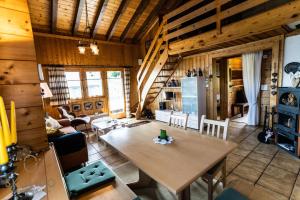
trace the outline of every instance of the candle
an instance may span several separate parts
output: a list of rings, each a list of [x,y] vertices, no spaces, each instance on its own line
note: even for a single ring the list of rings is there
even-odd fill
[[[6,147],[10,146],[11,144],[11,138],[9,125],[6,113],[4,102],[2,97],[0,95],[0,113],[3,131],[4,139]]]
[[[11,140],[12,144],[16,144],[17,142],[17,137],[16,122],[16,117],[15,106],[15,102],[13,101],[11,101],[11,127],[10,125],[11,131]]]
[[[0,122],[0,165],[3,165],[7,163],[8,161],[8,156],[5,143],[4,142],[4,137],[1,124]]]

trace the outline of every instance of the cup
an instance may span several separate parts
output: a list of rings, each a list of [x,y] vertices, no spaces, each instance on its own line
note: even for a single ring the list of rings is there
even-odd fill
[[[160,132],[160,139],[167,139],[167,135],[166,130],[161,129]]]

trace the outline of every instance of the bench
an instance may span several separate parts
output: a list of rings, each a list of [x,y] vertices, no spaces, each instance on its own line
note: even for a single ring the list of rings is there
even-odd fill
[[[47,184],[50,183],[50,185],[47,185],[48,191],[48,200],[54,199],[58,199],[63,200],[67,198],[61,198],[67,196],[69,200],[69,196],[65,181],[62,171],[60,167],[59,161],[57,158],[54,147],[50,144],[50,150],[45,153],[45,160],[47,164],[46,167],[50,166],[50,170],[51,172],[47,174]],[[92,199],[111,200],[133,200],[138,198],[130,188],[125,184],[122,181],[115,173],[115,180],[112,184],[108,184],[88,191],[75,198],[77,199],[84,200]],[[58,194],[63,193],[65,194]]]

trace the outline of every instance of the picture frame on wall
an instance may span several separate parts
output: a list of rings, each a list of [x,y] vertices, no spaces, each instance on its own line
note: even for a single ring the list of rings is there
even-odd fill
[[[93,108],[93,103],[91,102],[85,102],[84,105],[84,109],[87,110],[92,110]]]
[[[80,112],[81,110],[81,104],[72,104],[72,111],[75,112]]]
[[[103,107],[103,101],[96,101],[95,104],[95,108],[98,109],[102,109]]]

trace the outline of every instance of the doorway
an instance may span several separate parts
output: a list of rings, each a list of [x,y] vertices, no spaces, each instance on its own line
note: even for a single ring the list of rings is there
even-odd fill
[[[224,58],[216,59],[216,78],[215,85],[216,89],[217,111],[217,118],[223,120],[229,118],[238,122],[246,123],[246,119],[248,110],[248,105],[244,90],[243,82],[242,59],[241,55],[236,56]]]
[[[124,87],[122,73],[121,71],[108,71],[107,74],[108,93],[109,107],[110,116],[111,116],[115,118],[121,118],[125,117],[125,106],[124,91]]]

